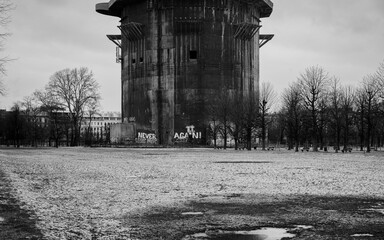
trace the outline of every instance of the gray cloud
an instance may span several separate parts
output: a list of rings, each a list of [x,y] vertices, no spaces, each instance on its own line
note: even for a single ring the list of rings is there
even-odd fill
[[[12,20],[9,28],[12,35],[9,39],[6,46],[6,54],[17,59],[9,64],[7,77],[5,82],[8,89],[8,96],[0,98],[0,108],[9,107],[14,102],[30,94],[36,89],[43,88],[53,73],[64,68],[85,66],[91,69],[102,87],[101,91],[104,96],[103,104],[107,110],[120,110],[120,98],[116,92],[120,92],[120,70],[119,65],[115,63],[114,54],[115,49],[113,44],[107,40],[105,34],[118,32],[118,19],[111,18],[95,13],[95,4],[100,1],[88,0],[79,1],[75,0],[56,1],[48,0],[30,0],[19,3],[13,13]]]
[[[375,0],[273,0],[275,6],[271,17],[263,19],[261,33],[275,33],[275,38],[260,50],[261,81],[271,81],[279,92],[295,79],[308,66],[321,65],[333,75],[337,75],[346,84],[358,84],[362,77],[375,71],[380,62],[384,60],[384,0]],[[4,54],[18,59],[8,65],[8,75],[5,82],[8,89],[8,96],[0,98],[0,108],[9,107],[12,103],[32,93],[35,89],[44,87],[53,73],[64,68],[71,67],[87,66],[94,72],[96,80],[100,81],[104,110],[120,110],[120,66],[114,62],[115,47],[104,35],[117,32],[118,19],[95,13],[95,4],[107,0],[29,0],[27,1],[16,1],[17,7],[12,13],[12,22],[8,28],[12,34],[6,45]]]
[[[365,75],[375,71],[380,62],[384,60],[384,47],[382,43],[384,39],[384,6],[383,1],[377,0],[366,1],[350,0],[292,0],[288,1],[280,0],[275,0],[275,10],[270,18],[263,21],[263,31],[276,33],[275,38],[261,52],[261,81],[272,81],[279,91],[287,87],[289,82],[295,81],[299,73],[304,71],[306,67],[314,65],[321,65],[333,75],[337,75],[346,84],[358,84]]]

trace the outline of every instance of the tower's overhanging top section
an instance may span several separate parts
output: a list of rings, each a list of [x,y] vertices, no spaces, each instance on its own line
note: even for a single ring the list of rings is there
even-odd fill
[[[135,2],[139,2],[141,0],[110,0],[109,2],[96,4],[96,11],[99,13],[103,14],[117,17],[121,17],[121,13],[124,7]],[[271,0],[242,0],[244,1],[256,4],[260,7],[260,10],[261,18],[268,17],[271,15],[273,8],[273,4]]]

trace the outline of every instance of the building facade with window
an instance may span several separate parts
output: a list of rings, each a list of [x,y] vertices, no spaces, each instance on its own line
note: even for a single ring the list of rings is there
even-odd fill
[[[269,17],[272,12],[273,4],[270,0],[110,0],[109,2],[96,4],[96,12],[120,18],[120,26],[121,34],[113,35],[107,37],[116,44],[118,49],[118,62],[121,62],[122,100],[122,118],[126,120],[134,118],[137,128],[154,131],[160,144],[170,144],[191,137],[197,141],[205,142],[205,131],[208,121],[208,106],[216,97],[223,87],[240,93],[258,101],[259,81],[259,48],[274,36],[259,34],[262,18]]]
[[[117,124],[122,122],[121,115],[120,113],[114,112],[104,112],[102,113],[98,113],[93,116],[84,116],[81,125],[81,132],[84,136],[86,133],[90,133],[93,137],[97,137],[101,139],[105,139],[109,132],[110,131],[111,125]]]

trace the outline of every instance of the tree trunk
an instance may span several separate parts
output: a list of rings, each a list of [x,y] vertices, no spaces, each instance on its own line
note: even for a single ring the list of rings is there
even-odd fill
[[[227,147],[227,130],[226,123],[225,121],[224,128],[224,142],[223,149],[226,149]]]
[[[371,102],[369,98],[368,106],[367,121],[367,138],[366,136],[367,143],[366,141],[367,147],[367,151],[368,153],[372,150],[369,148],[371,148],[370,144],[371,138],[372,122],[371,124]]]
[[[214,147],[216,150],[217,146],[217,127],[215,121],[214,122],[213,129],[213,133]]]
[[[266,129],[265,116],[262,112],[261,123],[261,130],[262,150],[267,150],[265,149],[266,145]]]
[[[246,138],[247,143],[247,150],[250,151],[251,151],[252,145],[252,129],[251,127],[247,127],[247,135],[246,133],[247,137],[246,136],[247,140]]]
[[[318,151],[318,139],[317,122],[315,108],[315,106],[312,106],[312,133],[313,133],[312,137],[313,151],[316,152]]]
[[[348,141],[349,129],[347,124],[344,131],[344,146],[343,146],[345,150],[348,146]]]
[[[295,152],[298,152],[299,150],[299,135],[298,131],[296,131],[295,136]]]

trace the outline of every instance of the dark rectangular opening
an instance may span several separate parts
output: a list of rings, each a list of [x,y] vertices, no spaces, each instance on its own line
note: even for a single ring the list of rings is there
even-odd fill
[[[132,59],[132,64],[135,64],[136,63],[136,59]]]
[[[195,50],[191,50],[189,54],[190,56],[189,55],[190,59],[197,59],[197,51]]]

